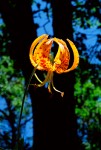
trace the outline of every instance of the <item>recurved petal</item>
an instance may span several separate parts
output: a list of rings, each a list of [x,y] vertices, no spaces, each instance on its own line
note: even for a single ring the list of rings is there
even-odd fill
[[[73,51],[74,57],[73,65],[68,69],[63,72],[68,72],[73,70],[78,66],[79,62],[79,54],[77,49],[73,42],[71,40],[67,39],[67,40],[69,43]]]
[[[47,37],[45,37],[36,47],[36,49],[35,49],[33,58],[35,62],[38,66],[37,70],[38,69],[41,70],[52,71],[52,65],[50,61],[50,52],[53,41],[53,39],[47,39]]]
[[[39,44],[45,37],[45,39],[49,36],[46,34],[44,34],[35,39],[31,45],[29,55],[30,60],[33,66],[36,67],[38,65],[35,60],[34,53],[35,49],[38,43]]]
[[[63,40],[56,38],[54,38],[54,41],[59,45],[57,53],[54,59],[54,63],[53,67],[56,72],[58,73],[62,73],[67,69],[69,65],[70,55],[68,48],[66,45],[66,44]]]

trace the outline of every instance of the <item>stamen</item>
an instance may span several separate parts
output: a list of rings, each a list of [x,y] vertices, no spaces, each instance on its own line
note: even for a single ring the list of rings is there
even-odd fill
[[[52,93],[51,86],[51,82],[49,82],[48,87],[49,94],[50,93]]]
[[[39,82],[42,83],[42,82],[39,78],[36,73],[34,75]]]
[[[60,91],[61,90],[56,89],[53,83],[53,80],[52,82],[52,86],[55,91],[61,93],[61,97],[65,96],[64,95],[64,92]]]
[[[50,79],[50,74],[52,73],[48,72],[44,81],[41,81],[35,72],[35,74],[34,74],[36,78],[40,83],[41,84],[35,84],[36,86],[41,87],[45,85],[45,83],[49,81]]]

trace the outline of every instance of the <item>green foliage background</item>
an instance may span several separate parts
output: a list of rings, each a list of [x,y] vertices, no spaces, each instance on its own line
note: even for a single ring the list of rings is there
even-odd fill
[[[8,40],[7,36],[7,32],[5,32],[6,28],[5,24],[2,24],[1,29],[0,27],[1,32],[0,39],[1,45],[0,49],[1,53],[0,58],[0,98],[1,98],[0,100],[3,101],[3,108],[4,109],[0,108],[0,120],[2,123],[2,127],[4,131],[3,130],[0,134],[0,147],[2,147],[6,149],[12,149],[12,147],[15,147],[17,140],[18,125],[20,114],[22,102],[23,97],[25,89],[25,80],[21,70],[16,70],[14,66],[14,60],[11,59],[9,55],[10,50],[8,47],[9,40]],[[21,124],[20,132],[21,136],[20,138],[22,137],[22,133],[23,133],[27,122],[31,120],[31,103],[27,100],[25,98],[25,100],[22,117]],[[29,144],[25,141],[26,148],[28,148]],[[9,126],[9,127],[7,130],[7,126]],[[7,140],[5,139],[6,137],[7,139]],[[27,99],[27,94],[26,97]],[[13,116],[13,120],[12,118]]]

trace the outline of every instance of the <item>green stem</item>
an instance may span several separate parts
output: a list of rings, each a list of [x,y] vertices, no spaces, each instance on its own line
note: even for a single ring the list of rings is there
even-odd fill
[[[18,143],[18,147],[19,149],[19,145],[20,131],[20,126],[22,115],[24,105],[26,94],[27,96],[28,89],[32,78],[35,73],[37,67],[35,68],[34,68],[27,83],[26,86],[23,97],[22,102],[20,113],[18,125],[18,131],[17,129],[18,133],[18,139],[17,137]]]

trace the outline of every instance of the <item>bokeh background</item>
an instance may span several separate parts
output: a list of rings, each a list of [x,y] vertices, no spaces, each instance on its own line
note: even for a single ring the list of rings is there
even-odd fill
[[[25,100],[21,122],[20,131],[20,137],[23,139],[21,143],[21,150],[45,150],[60,149],[64,150],[69,148],[73,150],[74,146],[77,150],[101,150],[101,0],[27,0],[1,0],[0,3],[0,148],[7,150],[15,150],[17,142],[17,130],[23,95],[27,83],[33,68],[29,59],[29,49],[34,39],[43,34],[47,34],[51,37],[55,37],[65,40],[68,38],[74,42],[80,54],[80,62],[77,69],[66,74],[54,74],[54,83],[57,88],[66,93],[63,98],[57,93],[54,90],[52,95],[48,93],[46,86],[35,89],[34,86],[30,86]],[[36,71],[41,79],[43,79],[43,72]],[[33,76],[33,78],[31,82],[35,84],[36,80]],[[55,53],[57,48],[54,45],[53,52]],[[71,64],[73,59],[72,52],[71,54]]]

